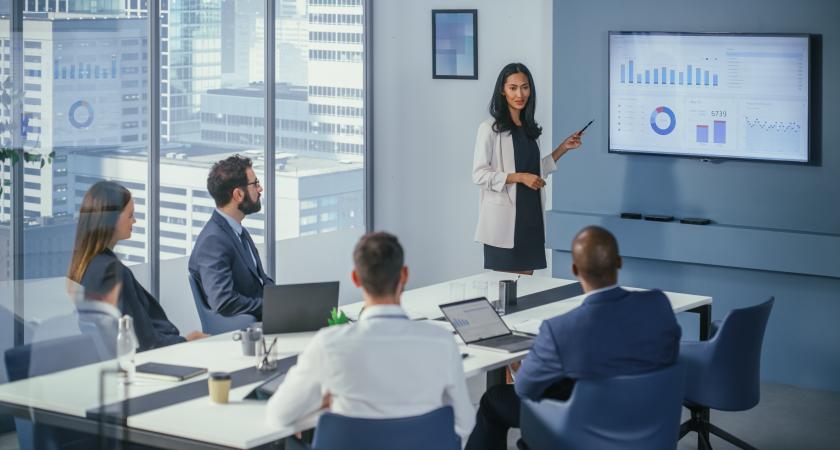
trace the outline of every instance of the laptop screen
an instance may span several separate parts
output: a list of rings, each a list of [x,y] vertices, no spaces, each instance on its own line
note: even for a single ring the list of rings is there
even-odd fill
[[[339,282],[320,282],[314,283],[279,285],[268,285],[264,287],[262,320],[264,334],[273,334],[317,331],[327,325],[327,320],[330,316],[331,309],[338,306],[339,294]]]
[[[480,340],[508,334],[511,332],[485,297],[442,305],[440,307],[447,319],[454,327],[465,343],[471,343]]]

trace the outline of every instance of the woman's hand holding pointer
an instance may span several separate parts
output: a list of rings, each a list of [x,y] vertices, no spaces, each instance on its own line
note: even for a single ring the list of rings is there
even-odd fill
[[[556,161],[568,151],[574,149],[576,149],[580,147],[582,143],[581,139],[583,135],[583,131],[579,131],[574,133],[568,137],[562,142],[558,146],[552,153],[552,158]]]

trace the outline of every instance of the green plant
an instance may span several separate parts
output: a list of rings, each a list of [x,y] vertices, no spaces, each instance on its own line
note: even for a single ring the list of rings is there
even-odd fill
[[[348,318],[343,311],[339,310],[334,306],[331,311],[331,317],[327,319],[328,325],[329,326],[345,324],[350,322]]]
[[[7,113],[5,121],[0,120],[0,165],[0,169],[8,159],[13,166],[22,160],[25,163],[38,164],[41,169],[48,163],[52,163],[55,153],[54,151],[46,155],[36,152],[31,152],[21,148],[12,148],[12,134],[14,130],[12,112],[13,101],[20,102],[23,97],[23,91],[13,92],[11,76],[7,76],[5,80],[0,84],[0,104]],[[31,118],[30,114],[23,113],[20,119],[20,126],[21,140],[25,142],[30,130],[29,123]],[[5,186],[0,183],[0,196],[4,193]],[[40,147],[40,133],[34,147]],[[6,132],[9,136],[3,136]]]

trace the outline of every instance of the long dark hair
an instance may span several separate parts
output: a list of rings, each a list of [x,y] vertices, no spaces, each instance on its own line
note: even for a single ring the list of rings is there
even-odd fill
[[[81,204],[79,220],[77,227],[74,248],[68,270],[67,277],[73,281],[79,283],[92,259],[110,245],[116,231],[116,225],[121,214],[127,206],[132,197],[129,190],[119,184],[109,181],[100,181],[93,185],[86,193]]]
[[[523,128],[527,136],[532,139],[536,139],[542,134],[542,128],[537,123],[534,118],[536,102],[536,91],[532,75],[526,66],[521,63],[510,63],[503,68],[498,76],[489,106],[489,113],[495,120],[493,127],[493,131],[498,132],[502,132],[511,130],[514,124],[510,114],[509,107],[506,99],[503,95],[505,82],[510,75],[517,73],[521,73],[526,75],[530,86],[530,95],[526,104],[520,116]]]

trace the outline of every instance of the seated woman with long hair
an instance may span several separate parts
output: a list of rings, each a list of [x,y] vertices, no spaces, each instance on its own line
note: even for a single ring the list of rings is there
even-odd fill
[[[178,329],[168,319],[160,304],[135,278],[131,270],[121,263],[112,250],[117,242],[131,237],[132,225],[137,221],[134,217],[134,203],[130,191],[115,182],[102,181],[93,185],[85,194],[81,207],[74,248],[68,271],[68,278],[82,285],[96,284],[96,279],[107,275],[99,268],[108,267],[113,261],[118,264],[122,285],[117,306],[121,312],[132,316],[141,351],[196,339],[207,336],[200,332],[190,333],[186,338],[181,336]]]

